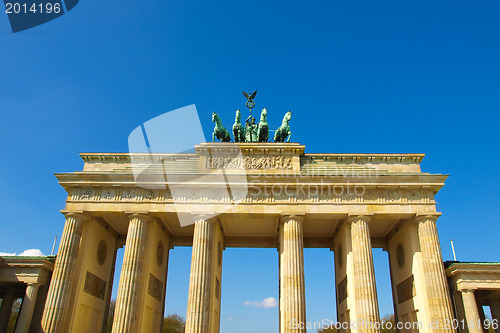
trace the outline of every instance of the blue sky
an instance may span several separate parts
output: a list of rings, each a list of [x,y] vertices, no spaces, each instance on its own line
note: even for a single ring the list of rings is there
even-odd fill
[[[241,91],[259,89],[256,108],[268,107],[268,122],[276,127],[287,110],[292,110],[292,140],[306,145],[306,152],[426,153],[422,166],[424,172],[451,174],[437,198],[438,208],[444,215],[437,221],[445,260],[453,259],[448,240],[453,237],[459,261],[499,261],[499,155],[500,55],[500,1],[317,1],[313,2],[157,1],[129,2],[82,0],[71,12],[51,22],[28,31],[11,34],[6,14],[0,15],[0,97],[1,129],[0,200],[3,209],[0,227],[0,252],[20,252],[33,247],[50,254],[53,237],[62,233],[64,218],[58,211],[64,207],[65,194],[52,173],[81,170],[83,164],[78,152],[127,152],[127,135],[140,124],[165,112],[195,103],[207,134],[212,132],[211,112],[218,112],[226,124],[232,124],[235,109],[245,107]],[[277,251],[270,249],[255,250],[227,249],[224,258],[222,332],[277,332],[278,308],[251,308],[242,303],[278,296]],[[333,279],[333,254],[326,250],[305,250],[308,320],[335,319]],[[190,247],[171,250],[166,312],[185,315],[189,272]],[[381,314],[392,312],[385,252],[374,250]]]

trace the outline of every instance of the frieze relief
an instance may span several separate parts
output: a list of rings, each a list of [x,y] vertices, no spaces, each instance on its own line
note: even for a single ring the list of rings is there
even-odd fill
[[[346,189],[340,186],[323,186],[319,188],[313,187],[288,185],[288,186],[249,187],[245,198],[233,198],[235,200],[251,203],[281,203],[294,202],[299,203],[303,202],[316,203],[367,203],[374,204],[435,203],[431,191],[421,190],[374,190],[366,191],[354,188]],[[87,202],[162,202],[204,202],[221,203],[232,202],[226,188],[210,188],[192,189],[187,187],[182,189],[177,189],[172,194],[168,189],[164,190],[131,188],[120,189],[110,188],[98,189],[76,188],[70,192],[69,200]],[[232,193],[234,197],[237,193]]]
[[[130,201],[134,202],[139,201],[158,201],[162,202],[166,200],[172,199],[171,193],[167,190],[130,189],[91,189],[77,188],[70,192],[69,199],[76,201]]]
[[[279,170],[289,170],[293,169],[293,162],[291,156],[260,156],[247,156],[243,157],[235,156],[234,157],[228,156],[208,156],[206,159],[206,163],[205,167],[208,169],[219,169],[264,170],[270,170],[274,169]]]

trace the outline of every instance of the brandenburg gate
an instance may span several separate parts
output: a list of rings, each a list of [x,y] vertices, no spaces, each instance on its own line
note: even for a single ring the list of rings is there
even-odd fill
[[[299,324],[306,322],[304,266],[303,248],[325,248],[334,251],[335,285],[338,321],[375,323],[380,320],[372,254],[372,248],[383,248],[388,254],[395,312],[398,322],[424,322],[421,332],[445,332],[444,322],[454,319],[436,226],[439,215],[434,197],[444,184],[447,175],[423,173],[420,168],[423,154],[305,154],[305,146],[295,143],[237,143],[199,143],[193,153],[175,154],[82,153],[83,171],[55,174],[68,195],[64,213],[66,220],[42,320],[44,332],[100,332],[106,321],[114,276],[117,248],[125,247],[112,332],[160,332],[165,304],[169,251],[176,246],[192,246],[192,256],[186,325],[187,333],[219,333],[221,301],[223,253],[227,247],[276,248],[279,254],[279,304],[280,332],[306,332]],[[376,326],[347,327],[344,332],[380,332]],[[439,322],[435,328],[424,325],[431,322]]]

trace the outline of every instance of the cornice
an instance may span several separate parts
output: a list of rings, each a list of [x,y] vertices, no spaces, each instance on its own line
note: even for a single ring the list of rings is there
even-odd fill
[[[200,157],[195,154],[191,153],[126,153],[79,153],[80,156],[84,162],[114,162],[112,163],[120,162],[130,162],[132,157],[139,159],[142,158],[145,160],[171,158],[173,161],[177,157],[197,159]]]
[[[450,264],[446,269],[446,275],[450,277],[455,276],[459,276],[463,274],[500,274],[500,263],[470,263],[459,262]]]
[[[304,158],[320,159],[344,162],[344,161],[355,162],[384,162],[382,163],[393,162],[420,163],[426,155],[422,153],[389,153],[385,154],[381,153],[303,153],[305,146],[297,144],[285,144],[265,143],[254,144],[246,143],[242,144],[238,143],[209,143],[195,146],[198,152],[205,152],[204,149],[210,149],[210,153],[219,152],[224,149],[235,150],[242,150],[248,154],[269,154],[272,152],[292,152],[300,155]],[[130,162],[130,157],[145,158],[173,158],[178,157],[194,159],[200,157],[195,153],[109,153],[81,152],[80,156],[84,162]]]
[[[310,183],[316,180],[323,184],[327,183],[344,183],[348,181],[352,184],[378,184],[378,186],[394,187],[411,186],[418,184],[418,186],[442,186],[449,175],[420,173],[416,174],[394,173],[387,173],[375,175],[368,175],[364,176],[356,175],[331,174],[327,175],[319,174],[253,174],[249,173],[246,175],[254,180],[263,179],[267,184],[271,178],[274,183]],[[81,171],[68,173],[56,173],[54,174],[61,184],[66,182],[73,183],[94,183],[98,182],[109,183],[114,183],[122,181],[136,183],[132,171],[126,172],[94,171],[89,172]],[[176,173],[171,175],[181,182],[182,178],[193,179],[193,173]],[[205,179],[211,175],[215,178],[220,178],[220,173],[194,173]],[[154,177],[158,175],[163,175],[162,171],[157,173],[148,173],[146,176]],[[395,180],[390,183],[391,178]],[[343,182],[339,182],[339,180],[344,180]],[[354,182],[351,180],[359,180]]]
[[[350,162],[354,162],[358,163],[363,162],[374,163],[378,162],[389,163],[400,163],[404,162],[409,163],[415,163],[419,164],[426,155],[422,153],[352,153],[307,153],[303,155],[304,158],[321,159],[328,161]]]
[[[13,268],[13,267],[20,268],[43,268],[49,271],[53,271],[55,263],[49,259],[56,256],[44,257],[34,257],[12,256],[4,256],[1,264]]]
[[[305,150],[305,146],[298,143],[238,143],[216,142],[205,142],[195,146],[196,153],[199,155],[209,155],[207,154],[215,155],[236,154],[240,153],[245,156],[248,155],[295,155],[302,156]]]

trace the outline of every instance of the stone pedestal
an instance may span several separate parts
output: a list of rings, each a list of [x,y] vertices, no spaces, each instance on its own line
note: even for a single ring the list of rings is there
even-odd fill
[[[4,295],[3,298],[1,305],[0,312],[0,332],[5,332],[7,327],[12,308],[13,303],[15,298],[14,292],[11,290],[7,290]]]
[[[456,332],[453,328],[444,328],[445,323],[451,323],[453,319],[450,296],[446,279],[440,246],[438,236],[436,224],[437,216],[422,216],[415,219],[418,226],[418,234],[423,266],[423,270],[425,277],[425,287],[427,295],[427,302],[429,309],[430,322],[437,322],[439,327],[432,331],[445,333]]]
[[[306,328],[298,329],[294,329],[295,325],[301,325],[305,327],[306,321],[305,291],[304,274],[303,239],[303,217],[292,215],[282,217],[279,230],[280,296],[280,332],[306,332]]]
[[[482,325],[478,309],[473,290],[461,290],[463,300],[468,329],[470,333],[482,333]]]
[[[372,250],[369,227],[368,224],[369,220],[369,216],[355,216],[348,218],[347,223],[351,223],[352,256],[353,254],[353,276],[350,280],[354,284],[355,300],[357,317],[356,322],[362,321],[363,325],[358,326],[358,332],[381,332],[376,323],[380,321],[377,295]]]
[[[141,289],[141,284],[144,277],[144,259],[143,255],[147,244],[147,233],[150,221],[148,216],[138,214],[130,215],[130,219],[127,236],[124,256],[117,297],[115,314],[112,333],[130,333],[139,331],[139,317],[137,314]]]
[[[65,325],[67,325],[70,299],[74,291],[74,274],[79,251],[82,229],[82,225],[85,218],[82,214],[67,214],[66,221],[53,273],[42,320],[42,328],[45,333],[57,333],[66,331]]]
[[[36,301],[39,285],[30,283],[28,284],[25,292],[25,296],[23,300],[22,305],[16,326],[15,333],[28,333],[30,327]]]

